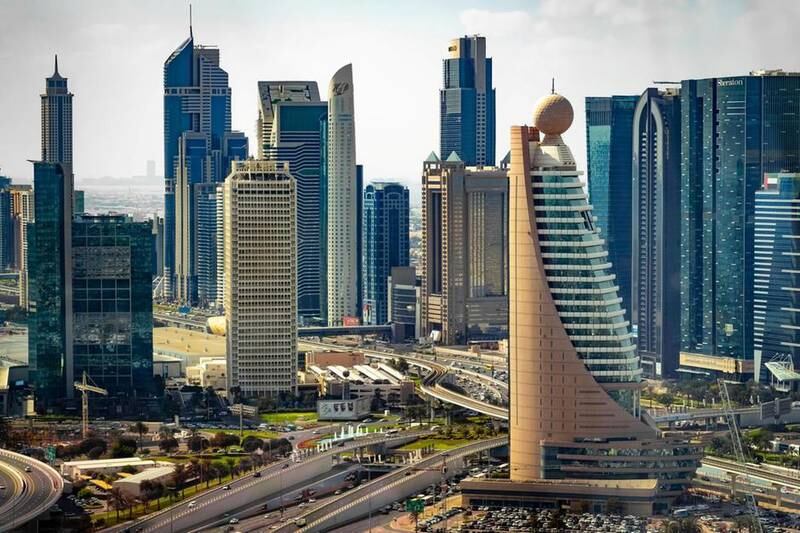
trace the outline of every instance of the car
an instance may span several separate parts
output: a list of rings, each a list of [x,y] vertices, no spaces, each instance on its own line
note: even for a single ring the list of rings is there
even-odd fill
[[[319,433],[319,431],[317,430],[313,430],[312,433],[314,435],[318,435]]]
[[[230,485],[225,485],[224,487],[223,485],[223,490],[231,490],[231,489]]]
[[[32,470],[30,466],[25,466],[24,470],[27,474],[28,473],[32,472]]]
[[[290,466],[288,464],[284,464],[282,467],[282,469],[286,469]]]
[[[303,502],[301,502],[298,506],[298,508],[303,509],[301,508],[305,508],[306,504]]]
[[[229,524],[237,524],[239,523],[239,519],[235,517],[234,517],[229,520]]]
[[[288,438],[288,440],[295,440],[295,437],[291,435]]]
[[[253,475],[254,478],[259,478],[261,477],[261,473],[260,471],[256,471]]]
[[[334,495],[340,495],[342,494],[342,490],[341,489],[337,489],[334,493]]]
[[[4,490],[6,489],[5,485],[0,485],[0,490]]]
[[[195,507],[197,503],[196,500],[194,500],[189,502],[188,507],[191,508]]]
[[[307,503],[312,504],[312,503],[316,503],[316,499],[312,498],[309,498]]]

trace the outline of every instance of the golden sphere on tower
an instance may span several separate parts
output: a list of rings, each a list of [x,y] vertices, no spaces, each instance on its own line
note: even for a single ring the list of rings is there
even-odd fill
[[[546,135],[559,135],[567,131],[572,123],[574,116],[574,112],[570,103],[566,98],[559,94],[554,93],[544,96],[537,101],[533,115],[533,121],[534,125],[538,130]]]

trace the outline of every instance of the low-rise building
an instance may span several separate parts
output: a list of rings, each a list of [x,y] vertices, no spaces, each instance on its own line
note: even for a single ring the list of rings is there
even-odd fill
[[[60,465],[60,471],[63,476],[71,480],[75,480],[83,476],[95,474],[113,474],[119,472],[126,467],[133,467],[139,472],[149,469],[170,465],[171,463],[160,461],[150,460],[146,460],[139,457],[132,457],[130,458],[92,460],[71,461],[65,462]]]
[[[178,378],[184,376],[184,362],[181,358],[173,356],[161,354],[153,354],[153,376],[157,375],[162,376],[165,380],[169,378]]]
[[[227,363],[225,358],[201,358],[198,364],[187,368],[187,380],[189,384],[196,385],[204,388],[211,387],[215,390],[226,390],[227,368]]]
[[[170,466],[163,466],[142,471],[134,475],[113,481],[112,487],[119,490],[124,494],[131,497],[138,497],[141,493],[141,485],[143,481],[159,482],[163,482],[169,479],[175,471],[175,465],[165,463]]]
[[[218,357],[224,358],[226,354],[225,338],[220,336],[202,332],[173,327],[155,327],[153,331],[153,350],[154,354],[171,356],[179,358],[183,361],[185,366],[197,365],[201,358]]]
[[[306,372],[300,374],[300,383],[317,383],[319,388],[319,395],[324,398],[350,399],[365,398],[370,401],[374,399],[380,403],[385,403],[389,405],[398,405],[407,403],[415,394],[415,383],[401,373],[382,362],[374,365],[358,364],[348,367],[341,365],[332,365],[324,367],[314,364],[307,365]]]

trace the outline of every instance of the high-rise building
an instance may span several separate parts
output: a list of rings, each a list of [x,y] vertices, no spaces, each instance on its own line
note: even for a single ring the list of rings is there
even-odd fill
[[[330,82],[328,94],[327,176],[327,322],[332,325],[341,324],[349,319],[360,316],[358,306],[359,297],[358,286],[359,271],[358,244],[358,213],[359,195],[356,162],[353,82],[352,77],[352,66],[348,64],[337,71]]]
[[[58,61],[56,55],[53,75],[46,79],[46,86],[45,93],[41,95],[41,161],[46,162],[57,162],[70,167],[70,173],[73,161],[72,144],[72,101],[73,95],[69,93],[67,78],[62,77],[58,71]]]
[[[420,325],[419,301],[421,288],[415,267],[405,266],[403,267],[393,267],[387,284],[388,308],[388,319],[392,327],[392,337],[395,342],[401,343],[409,340],[416,341]]]
[[[650,87],[639,97],[633,120],[632,238],[631,301],[631,317],[644,373],[648,377],[664,377],[673,375],[678,365],[680,329],[680,242],[677,237],[680,233],[680,109],[679,92],[675,89],[660,90]]]
[[[389,315],[387,282],[393,267],[409,266],[409,193],[408,188],[398,183],[387,183],[379,182],[370,184],[365,188],[363,198],[363,217],[362,296],[363,324],[387,324]]]
[[[632,188],[633,184],[631,154],[633,143],[633,115],[640,96],[612,96],[608,97],[586,97],[586,108],[587,176],[589,197],[597,223],[607,244],[610,262],[615,265],[619,294],[623,301],[622,307],[630,319],[632,310],[631,274],[632,256]]]
[[[495,90],[492,85],[492,59],[486,57],[486,41],[484,37],[473,35],[451,40],[448,47],[448,58],[443,60],[443,87],[440,91],[440,152],[443,157],[455,151],[467,166],[493,166],[495,162],[496,129],[495,120]]]
[[[754,361],[754,311],[755,245],[755,193],[761,187],[765,175],[780,172],[796,173],[800,171],[800,115],[797,111],[797,103],[800,99],[800,74],[777,71],[756,71],[747,76],[686,80],[681,85],[681,252],[681,325],[680,366],[689,370],[723,375],[729,379],[747,379],[759,364]]]
[[[71,228],[72,214],[71,175],[68,168],[59,163],[43,162],[34,162],[34,183],[35,223],[28,224],[29,320],[29,363],[36,389],[37,405],[45,409],[52,407],[64,397],[71,398],[73,394],[72,320],[72,249]]]
[[[236,162],[224,185],[225,231],[225,304],[228,380],[228,388],[239,387],[245,397],[271,397],[296,393],[297,353],[297,275],[296,190],[288,165],[270,161],[252,160]]]
[[[14,229],[12,216],[11,179],[4,176],[0,176],[0,270],[5,271],[12,269],[15,262],[14,253]]]
[[[454,152],[443,162],[432,152],[423,165],[422,190],[422,231],[423,249],[422,260],[421,333],[445,344],[463,344],[470,340],[503,338],[507,335],[508,313],[508,250],[507,246],[508,196],[507,170],[503,167],[467,167]]]
[[[74,377],[86,372],[96,384],[107,389],[112,396],[127,397],[145,396],[151,390],[153,381],[152,310],[153,246],[152,225],[147,222],[134,222],[129,216],[116,214],[102,215],[77,215],[72,224],[72,296]]]
[[[754,369],[755,379],[764,379],[766,364],[772,362],[791,362],[792,367],[797,368],[800,363],[800,299],[797,289],[798,285],[796,272],[800,272],[800,183],[800,173],[774,173],[765,175],[762,188],[755,193],[754,246],[753,348],[754,358],[760,365]]]
[[[259,91],[258,145],[261,158],[288,163],[297,188],[298,271],[298,312],[302,321],[311,321],[325,316],[327,309],[323,302],[323,294],[328,279],[322,275],[327,258],[327,243],[323,240],[327,198],[324,180],[327,169],[323,157],[325,147],[328,108],[327,102],[321,101],[317,83],[312,81],[262,81],[258,83]]]
[[[243,133],[231,131],[231,90],[228,84],[228,74],[220,67],[219,48],[195,45],[190,27],[190,36],[169,56],[164,65],[164,161],[165,183],[165,275],[175,280],[169,284],[175,299],[182,303],[208,305],[214,303],[217,279],[215,225],[207,216],[210,192],[215,190],[215,184],[222,182],[230,169],[231,161],[246,159],[248,154],[248,142]]]
[[[81,190],[73,190],[73,213],[80,214],[85,212],[85,191]]]
[[[33,190],[30,185],[11,185],[10,189],[11,201],[11,211],[13,231],[13,252],[14,262],[12,269],[19,271],[19,306],[28,311],[29,275],[28,270],[29,226],[34,220],[34,201]]]
[[[509,172],[509,377],[510,480],[483,484],[485,492],[506,491],[523,481],[527,499],[532,492],[548,498],[581,499],[581,493],[596,503],[617,496],[632,500],[645,493],[653,512],[665,512],[671,501],[682,494],[702,457],[702,450],[680,439],[666,438],[641,419],[640,400],[642,372],[630,328],[620,304],[612,268],[577,171],[575,160],[561,136],[572,123],[573,111],[568,99],[553,93],[538,101],[533,120],[535,127],[513,126],[511,130],[511,166]]]
[[[68,89],[67,79],[59,74],[56,56],[54,74],[46,80],[45,93],[41,95],[41,161],[34,163],[34,206],[35,220],[27,229],[28,245],[29,365],[36,388],[37,409],[52,409],[62,398],[73,398],[72,307],[71,273],[72,267],[72,229],[74,177],[72,171],[72,95]]]
[[[151,221],[151,232],[153,241],[152,252],[152,271],[154,277],[163,277],[164,259],[164,219],[156,214],[153,214]]]

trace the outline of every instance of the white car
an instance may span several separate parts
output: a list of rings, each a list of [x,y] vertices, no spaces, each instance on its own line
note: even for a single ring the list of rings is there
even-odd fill
[[[197,502],[194,500],[189,502],[188,507],[191,508],[195,507]]]
[[[235,517],[234,517],[230,519],[229,524],[237,524],[239,523],[239,519]]]

